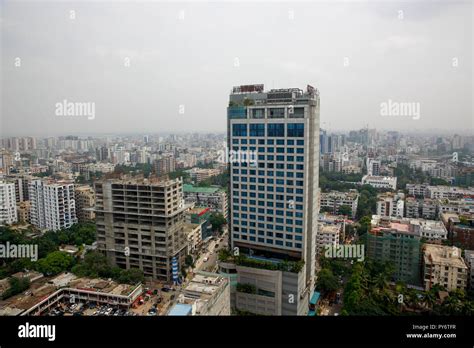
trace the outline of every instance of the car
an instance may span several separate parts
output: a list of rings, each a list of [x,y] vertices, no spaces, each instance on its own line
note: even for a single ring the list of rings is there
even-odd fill
[[[171,289],[167,287],[164,287],[160,289],[164,292],[170,292],[171,290]]]
[[[205,262],[206,262],[210,259],[207,257],[206,257],[202,260]]]

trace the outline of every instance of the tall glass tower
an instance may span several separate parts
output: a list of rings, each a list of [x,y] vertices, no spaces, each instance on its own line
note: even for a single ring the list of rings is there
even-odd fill
[[[320,103],[318,90],[310,86],[304,91],[297,88],[264,90],[264,85],[235,86],[230,95],[227,119],[230,181],[229,198],[229,234],[237,277],[236,291],[232,302],[236,310],[269,315],[303,315],[307,313],[309,300],[314,291],[316,252],[317,219],[319,211],[318,199],[319,143],[319,115]]]

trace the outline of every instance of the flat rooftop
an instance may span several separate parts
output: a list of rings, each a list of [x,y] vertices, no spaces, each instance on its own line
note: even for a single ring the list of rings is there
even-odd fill
[[[197,187],[190,184],[184,184],[183,187],[183,191],[186,193],[204,193],[211,194],[219,191],[221,189],[217,187]]]
[[[461,249],[455,247],[439,245],[431,244],[424,244],[424,257],[425,263],[432,263],[454,267],[463,269],[467,269],[467,267],[461,256]]]

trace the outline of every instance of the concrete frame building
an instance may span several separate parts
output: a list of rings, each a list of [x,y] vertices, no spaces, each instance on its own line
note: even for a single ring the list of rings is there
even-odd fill
[[[136,268],[143,270],[145,276],[164,281],[171,282],[173,278],[172,269],[172,260],[176,257],[179,269],[184,263],[184,259],[187,253],[187,237],[185,231],[185,212],[187,208],[184,204],[181,179],[167,180],[135,178],[105,179],[95,183],[96,201],[96,218],[98,250],[104,253],[111,263],[125,269]]]

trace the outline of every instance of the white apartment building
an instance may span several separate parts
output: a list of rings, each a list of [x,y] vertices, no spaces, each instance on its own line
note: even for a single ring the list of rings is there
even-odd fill
[[[75,200],[74,183],[67,181],[54,181],[46,179],[36,179],[29,182],[29,194],[31,205],[31,223],[41,229],[56,230],[69,228],[77,222]]]
[[[327,246],[335,246],[339,245],[340,237],[342,226],[342,224],[327,224],[319,223],[317,239],[317,249],[320,254],[324,252],[324,248]]]
[[[367,161],[367,174],[370,176],[379,176],[380,174],[381,161],[370,158],[368,158]]]
[[[15,184],[2,181],[0,181],[0,225],[8,224],[12,224],[17,222],[17,209],[16,205]]]
[[[357,208],[359,195],[356,190],[351,190],[348,192],[343,192],[333,191],[326,193],[320,193],[320,208],[326,208],[330,210],[332,214],[338,214],[341,207],[346,206],[351,209],[350,216],[354,219],[357,211]]]
[[[426,193],[428,198],[435,199],[450,199],[461,198],[467,196],[474,196],[474,188],[470,187],[471,188],[465,188],[450,186],[428,186],[426,189]]]
[[[361,179],[361,184],[363,185],[367,184],[375,188],[383,188],[395,190],[396,188],[397,182],[397,178],[395,177],[381,176],[376,176],[366,175]]]
[[[461,255],[461,249],[454,247],[430,244],[425,244],[423,248],[423,267],[424,275],[423,280],[426,291],[430,290],[433,285],[438,284],[444,287],[448,291],[452,291],[456,289],[465,289],[467,285],[467,277],[468,269]]]
[[[376,205],[377,215],[383,216],[396,217],[404,217],[404,201],[405,195],[401,192],[395,193],[387,192],[378,195],[378,199]]]

